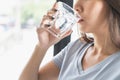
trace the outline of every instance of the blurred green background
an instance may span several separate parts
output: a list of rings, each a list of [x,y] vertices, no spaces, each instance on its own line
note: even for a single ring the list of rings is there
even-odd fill
[[[18,80],[20,73],[21,75],[22,70],[26,64],[32,54],[33,50],[35,46],[38,41],[36,31],[36,25],[39,25],[40,21],[41,21],[42,17],[52,6],[56,0],[0,0],[0,76],[0,80]],[[43,59],[43,64],[50,60],[52,58],[53,48],[51,48],[47,51],[52,54],[47,54],[47,55],[44,61]]]
[[[46,10],[49,10],[52,6],[52,4],[56,1],[54,0],[53,0],[49,1],[51,0],[46,0],[40,1],[40,0],[36,2],[33,0],[29,0],[29,2],[23,4],[23,6],[21,8],[21,18],[22,16],[21,22],[22,24],[26,23],[27,20],[31,18],[35,20],[36,24],[38,24],[43,15],[48,11]]]

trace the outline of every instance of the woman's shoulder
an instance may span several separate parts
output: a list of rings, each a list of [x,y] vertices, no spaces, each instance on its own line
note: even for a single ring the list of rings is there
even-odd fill
[[[81,39],[76,39],[76,40],[69,43],[66,47],[66,48],[65,52],[69,54],[69,55],[74,53],[79,50],[83,49],[87,44],[90,44],[84,41],[79,40]]]
[[[91,42],[89,43],[80,39],[76,39],[76,40],[69,43],[66,50],[67,54],[65,55],[74,55],[76,53],[79,51],[80,51],[87,48],[88,45],[94,44],[94,42]],[[73,54],[73,53],[74,53],[74,54]]]
[[[80,48],[80,47],[85,45],[88,44],[88,43],[79,39],[75,39],[77,40],[70,42],[68,46],[70,47],[68,48]]]

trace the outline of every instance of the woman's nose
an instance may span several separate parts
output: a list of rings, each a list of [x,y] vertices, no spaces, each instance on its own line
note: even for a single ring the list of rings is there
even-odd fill
[[[74,8],[77,12],[81,13],[83,10],[82,5],[78,3],[77,2],[74,6]]]

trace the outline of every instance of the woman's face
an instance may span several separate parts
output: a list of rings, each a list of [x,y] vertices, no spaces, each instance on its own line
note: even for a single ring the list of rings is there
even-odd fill
[[[95,33],[101,31],[99,32],[103,31],[102,32],[106,30],[107,28],[108,30],[108,14],[109,16],[108,12],[107,5],[104,0],[76,0],[74,5],[74,9],[77,11],[77,15],[78,13],[82,18],[84,20],[79,21],[78,23],[80,26],[80,31],[87,33]]]

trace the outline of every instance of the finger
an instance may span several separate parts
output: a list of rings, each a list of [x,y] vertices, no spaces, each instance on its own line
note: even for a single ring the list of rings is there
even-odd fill
[[[49,12],[53,12],[54,14],[57,10],[57,3],[56,1],[50,10],[47,11]]]
[[[44,28],[45,24],[49,24],[49,21],[47,21],[46,16],[47,15],[44,15],[41,21],[40,20],[40,24],[36,27],[39,28]]]
[[[44,17],[44,18],[42,22],[44,24],[45,24],[46,27],[55,26],[55,22],[56,20],[51,16],[47,15],[45,16]]]
[[[37,34],[42,33],[45,29],[41,27],[40,27],[36,29]]]
[[[54,20],[55,19],[54,15],[48,15],[48,16],[50,20]]]
[[[55,2],[52,8],[53,11],[56,11],[57,9],[57,2]]]
[[[53,20],[53,18],[54,20],[57,15],[57,10],[56,12],[51,10],[47,12],[47,16],[51,17],[49,18]]]
[[[44,24],[44,21],[46,16],[45,14],[40,22],[39,26],[36,27],[39,28]]]
[[[41,22],[41,26],[43,24],[49,24],[50,22],[51,21],[52,21],[51,17],[47,15],[44,15]]]
[[[48,15],[44,15],[42,19],[42,21],[49,20],[50,19]]]

